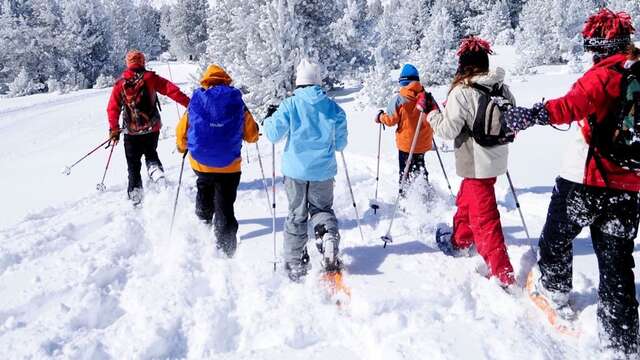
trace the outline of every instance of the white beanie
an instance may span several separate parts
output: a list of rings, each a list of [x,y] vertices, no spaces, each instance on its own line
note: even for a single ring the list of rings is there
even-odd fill
[[[296,72],[296,86],[311,85],[322,85],[321,67],[317,63],[313,63],[307,60],[308,59],[303,59],[297,67]]]

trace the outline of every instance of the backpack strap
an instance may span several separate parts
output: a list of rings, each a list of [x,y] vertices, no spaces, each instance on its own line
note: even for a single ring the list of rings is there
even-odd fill
[[[476,83],[470,83],[470,85],[469,86],[477,90],[478,90],[484,94],[491,97],[496,96],[500,96],[504,97],[504,87],[502,83],[497,83],[490,89],[489,90],[486,86],[480,85]]]
[[[596,149],[595,143],[597,142],[597,137],[599,136],[596,132],[597,127],[598,127],[596,115],[593,114],[588,116],[588,123],[590,127],[591,131],[591,140],[589,143],[589,147],[587,155],[585,167],[586,165],[587,169],[592,159],[595,161],[596,168],[601,175],[605,183],[606,187],[611,187],[606,172],[602,163],[602,160],[600,155],[596,153],[595,149]]]

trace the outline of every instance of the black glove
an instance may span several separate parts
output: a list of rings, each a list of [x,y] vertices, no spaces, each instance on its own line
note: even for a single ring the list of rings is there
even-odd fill
[[[268,106],[266,116],[267,118],[272,116],[278,109],[278,106],[272,104]]]
[[[549,125],[549,114],[543,103],[536,103],[531,109],[522,107],[514,107],[504,113],[504,119],[507,127],[514,132],[518,132],[526,129],[534,125]]]

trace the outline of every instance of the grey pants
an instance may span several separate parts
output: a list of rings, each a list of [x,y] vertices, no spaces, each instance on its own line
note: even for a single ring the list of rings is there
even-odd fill
[[[289,206],[289,212],[285,223],[284,234],[285,261],[294,263],[299,262],[304,248],[308,240],[308,228],[307,224],[310,217],[312,227],[314,228],[319,225],[324,225],[327,231],[334,234],[339,237],[337,220],[332,208],[333,204],[333,191],[334,179],[323,181],[302,181],[286,177],[285,180],[285,190],[287,194]]]

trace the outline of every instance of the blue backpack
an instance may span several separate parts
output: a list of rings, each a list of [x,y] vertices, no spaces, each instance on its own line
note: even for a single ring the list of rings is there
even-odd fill
[[[208,89],[200,88],[195,90],[190,101],[188,109],[189,125],[187,136],[188,142],[188,149],[194,159],[204,165],[214,167],[225,167],[241,156],[241,151],[243,135],[245,105],[240,91],[232,87],[224,85],[218,85]]]

